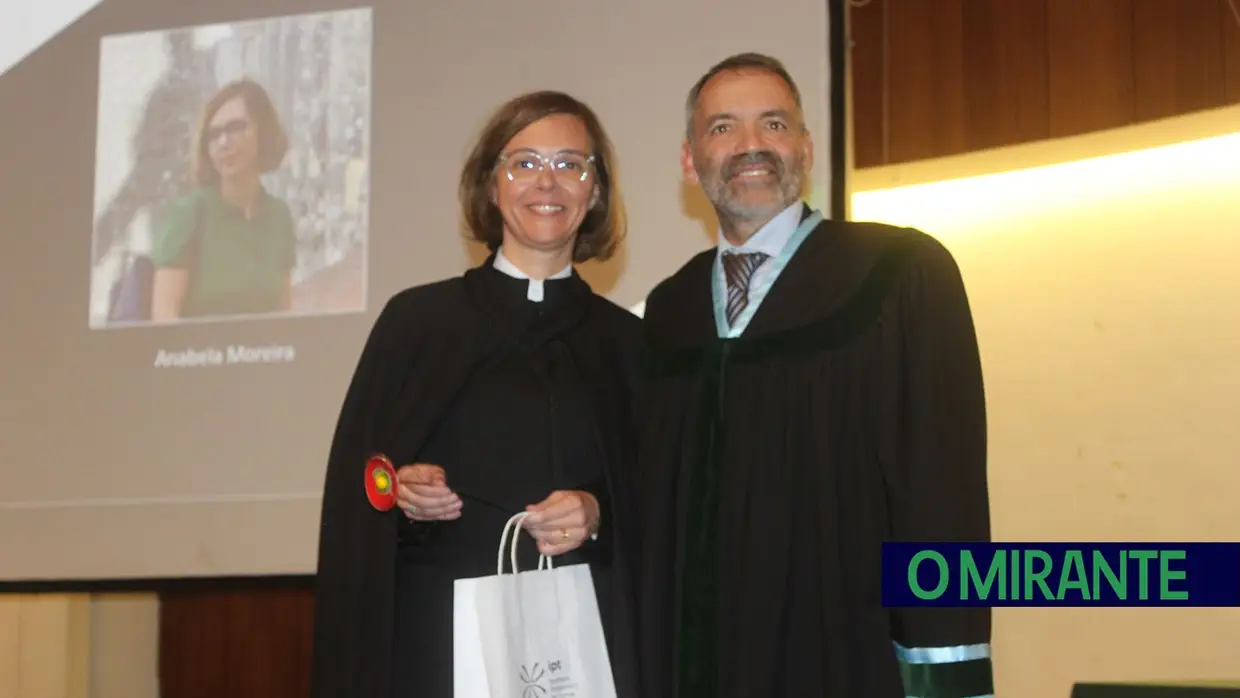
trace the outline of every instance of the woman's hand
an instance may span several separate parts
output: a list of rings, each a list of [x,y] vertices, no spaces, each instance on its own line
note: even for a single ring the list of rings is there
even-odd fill
[[[599,504],[594,496],[585,491],[554,491],[542,502],[526,507],[530,514],[524,520],[523,525],[538,542],[540,553],[549,556],[559,555],[580,547],[597,528],[600,516]]]
[[[443,521],[454,520],[460,517],[462,506],[460,497],[447,487],[444,470],[438,466],[426,464],[414,464],[401,467],[396,472],[398,504],[408,518],[415,521]]]

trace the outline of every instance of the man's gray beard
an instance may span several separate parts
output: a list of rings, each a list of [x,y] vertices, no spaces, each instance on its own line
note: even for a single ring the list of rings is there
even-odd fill
[[[799,199],[803,190],[805,177],[799,162],[788,163],[792,166],[785,170],[786,176],[781,179],[778,186],[781,196],[779,201],[762,204],[746,204],[733,199],[731,185],[716,173],[706,191],[707,197],[712,203],[719,218],[738,223],[769,220]]]

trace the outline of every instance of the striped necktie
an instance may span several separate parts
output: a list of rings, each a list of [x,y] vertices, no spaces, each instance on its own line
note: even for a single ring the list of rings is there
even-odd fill
[[[734,325],[741,312],[747,307],[749,299],[749,287],[754,273],[770,256],[760,252],[744,253],[728,252],[723,254],[722,262],[728,289],[726,311],[727,320],[729,327]]]

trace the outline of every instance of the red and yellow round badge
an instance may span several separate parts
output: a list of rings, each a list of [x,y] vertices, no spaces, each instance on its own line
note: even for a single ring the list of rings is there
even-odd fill
[[[368,459],[365,471],[365,485],[368,499],[373,507],[380,511],[389,511],[394,507],[396,500],[396,474],[394,466],[386,456],[379,454]]]

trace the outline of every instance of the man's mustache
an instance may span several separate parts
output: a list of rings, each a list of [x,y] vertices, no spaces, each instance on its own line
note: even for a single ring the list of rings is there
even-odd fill
[[[777,178],[783,178],[783,163],[772,151],[750,151],[735,156],[725,165],[723,174],[726,179],[731,179],[737,172],[752,168],[757,165],[763,165],[771,169]]]

